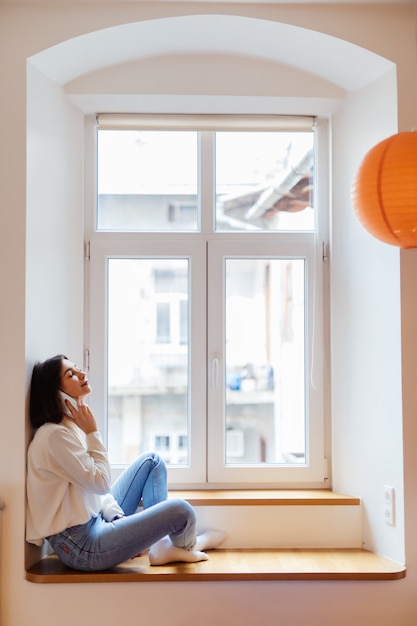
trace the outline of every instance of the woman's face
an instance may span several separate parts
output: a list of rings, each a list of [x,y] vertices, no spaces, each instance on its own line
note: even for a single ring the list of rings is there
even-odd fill
[[[61,375],[61,382],[60,389],[67,394],[75,399],[82,398],[89,394],[91,392],[91,388],[86,377],[85,372],[81,371],[75,364],[65,358],[62,362]]]

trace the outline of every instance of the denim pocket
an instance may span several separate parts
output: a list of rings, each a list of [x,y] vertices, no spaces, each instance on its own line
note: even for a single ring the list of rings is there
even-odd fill
[[[95,520],[91,520],[86,524],[76,525],[69,528],[60,533],[58,533],[47,538],[57,556],[64,564],[73,569],[78,569],[88,571],[91,569],[89,565],[89,551],[85,549],[85,544],[88,539],[90,524]]]

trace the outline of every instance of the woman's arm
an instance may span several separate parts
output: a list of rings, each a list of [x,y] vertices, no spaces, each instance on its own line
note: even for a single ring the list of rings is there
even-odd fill
[[[102,495],[108,493],[111,487],[111,471],[105,447],[102,441],[100,433],[96,430],[87,434],[84,443],[81,433],[77,433],[75,425],[69,424],[63,424],[51,434],[49,455],[53,464],[53,471],[63,479],[89,492]]]

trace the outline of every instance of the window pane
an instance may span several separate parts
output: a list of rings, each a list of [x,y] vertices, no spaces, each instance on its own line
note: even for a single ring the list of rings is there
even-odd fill
[[[198,226],[197,201],[197,132],[104,130],[98,132],[98,171],[97,230],[135,231],[196,231]]]
[[[216,231],[287,231],[314,230],[313,192],[313,132],[217,132],[216,137]]]
[[[110,259],[108,266],[109,281],[108,286],[108,403],[109,457],[112,464],[128,464],[142,452],[156,448],[168,464],[188,464],[187,438],[188,428],[188,318],[183,311],[188,309],[188,259]]]
[[[232,259],[226,260],[226,405],[225,409],[226,465],[268,464],[292,464],[305,462],[305,402],[304,377],[305,279],[304,259]]]

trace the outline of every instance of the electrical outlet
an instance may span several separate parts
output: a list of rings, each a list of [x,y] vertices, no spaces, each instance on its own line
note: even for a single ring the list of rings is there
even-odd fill
[[[384,520],[387,525],[395,526],[395,491],[393,487],[385,485],[384,488]]]

